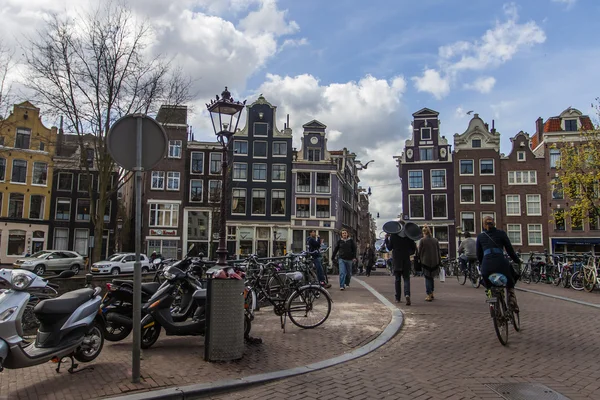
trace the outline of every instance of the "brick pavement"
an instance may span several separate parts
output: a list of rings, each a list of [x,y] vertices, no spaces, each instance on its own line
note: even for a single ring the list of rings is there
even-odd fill
[[[600,371],[597,366],[600,355],[600,341],[596,337],[600,329],[600,321],[597,309],[520,291],[518,295],[521,311],[522,333],[509,332],[509,347],[501,346],[494,333],[493,324],[484,300],[484,290],[460,285],[450,278],[443,284],[436,282],[436,301],[425,303],[424,283],[422,278],[413,278],[412,287],[413,306],[400,305],[406,316],[404,328],[392,341],[367,356],[332,368],[255,387],[242,391],[212,396],[211,399],[330,399],[500,399],[485,383],[541,383],[572,399],[600,399]],[[389,299],[393,300],[393,282],[390,276],[373,276],[363,279]]]
[[[30,368],[17,370],[6,370],[0,374],[0,400],[5,396],[11,399],[47,399],[52,400],[87,399],[118,395],[135,391],[215,381],[286,369],[328,359],[352,351],[378,336],[392,318],[389,310],[359,284],[354,284],[349,290],[342,292],[335,290],[330,291],[334,301],[331,316],[321,327],[311,330],[301,330],[288,321],[285,334],[279,327],[279,317],[274,315],[271,308],[263,308],[257,315],[253,325],[252,335],[263,339],[263,345],[248,346],[242,360],[230,363],[208,363],[203,361],[204,348],[203,337],[163,337],[150,349],[143,352],[142,371],[142,383],[135,385],[130,383],[131,369],[131,340],[117,343],[105,342],[103,351],[96,361],[89,364],[80,364],[81,372],[71,375],[64,368],[60,374],[54,373],[55,364],[49,363]],[[84,369],[87,365],[94,369]]]
[[[561,286],[555,286],[551,284],[543,283],[542,282],[538,283],[525,284],[521,282],[518,287],[525,289],[537,291],[544,293],[570,298],[577,300],[600,305],[600,290],[596,289],[593,292],[589,293],[583,290],[577,291],[571,288],[565,288]]]

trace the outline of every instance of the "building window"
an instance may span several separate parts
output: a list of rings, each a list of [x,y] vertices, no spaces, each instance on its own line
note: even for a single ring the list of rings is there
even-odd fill
[[[317,173],[316,176],[317,181],[316,188],[316,193],[330,193],[331,188],[330,187],[330,181],[331,175],[328,173]]]
[[[55,228],[54,233],[54,243],[53,248],[56,250],[68,250],[69,230],[68,228]]]
[[[209,193],[208,191],[209,198],[209,202],[216,203],[221,201],[221,181],[215,180],[210,180],[209,183]]]
[[[74,251],[84,256],[88,256],[89,240],[89,229],[75,229],[74,234]]]
[[[210,153],[210,171],[209,173],[213,175],[222,173],[221,172],[222,162],[222,153]]]
[[[267,156],[267,142],[263,141],[255,141],[253,144],[253,156],[256,157],[266,158]]]
[[[34,162],[32,181],[32,185],[36,185],[47,186],[47,176],[48,164],[40,162]]]
[[[555,169],[559,167],[561,156],[561,151],[558,149],[550,149],[550,167]]]
[[[537,171],[533,170],[529,171],[508,171],[508,183],[511,185],[533,185],[537,184]]]
[[[572,215],[571,218],[571,229],[574,231],[579,231],[583,230],[583,219]]]
[[[236,140],[235,142],[234,140],[234,154],[237,155],[247,155],[248,153],[248,143],[249,142],[245,141]]]
[[[307,172],[298,172],[297,175],[297,187],[296,191],[298,192],[305,193],[309,193],[311,190],[311,173]]]
[[[463,232],[471,232],[471,233],[475,232],[475,216],[474,212],[462,212],[461,215],[461,223]]]
[[[160,254],[165,258],[177,258],[177,252],[178,240],[148,240],[148,254],[152,254],[152,252],[157,252],[155,253]]]
[[[202,202],[203,196],[203,180],[199,179],[191,179],[190,182],[190,201],[193,202]]]
[[[526,161],[526,152],[524,151],[518,151],[517,154],[517,160],[521,162]]]
[[[420,160],[420,161],[433,160],[433,149],[431,148],[421,148],[420,150],[419,148]]]
[[[152,176],[151,189],[154,190],[160,190],[164,189],[164,171],[152,171]]]
[[[266,215],[266,189],[252,189],[252,215]]]
[[[424,212],[424,195],[409,195],[409,214],[411,219],[422,219],[425,217]]]
[[[105,204],[103,217],[103,221],[106,223],[110,223],[111,213],[111,201],[107,200]],[[99,204],[99,200],[97,200],[96,203],[96,215],[100,214],[99,213],[98,210],[100,209]]]
[[[6,172],[6,159],[4,158],[0,158],[0,181],[4,181],[5,180]]]
[[[537,194],[532,194],[534,195],[526,195],[527,211],[527,215],[532,216],[540,216],[542,215],[541,210],[541,195]]]
[[[194,174],[203,174],[204,164],[204,153],[202,152],[191,152],[191,173]]]
[[[482,143],[481,139],[472,139],[471,143],[471,147],[474,148],[481,148],[482,144]]]
[[[182,145],[182,141],[180,140],[169,140],[168,157],[171,158],[181,158]]]
[[[90,199],[77,199],[76,208],[76,220],[79,221],[90,221]]]
[[[8,218],[23,218],[24,202],[24,194],[16,193],[10,193],[9,197]]]
[[[431,170],[431,188],[434,189],[445,189],[446,187],[446,170]]]
[[[254,136],[268,136],[268,124],[264,122],[255,122],[254,125]]]
[[[62,191],[72,191],[73,175],[74,174],[70,173],[60,172],[58,175],[57,190]]]
[[[71,200],[66,198],[59,198],[58,197],[56,206],[55,219],[58,220],[65,221],[69,221],[70,219],[71,205]]]
[[[543,243],[542,232],[542,225],[540,224],[529,224],[528,227],[528,241],[529,245],[542,245]]]
[[[273,164],[272,167],[272,181],[286,181],[286,165],[278,164]]]
[[[310,216],[310,199],[308,198],[297,198],[296,201],[296,217],[299,218],[309,218]]]
[[[460,160],[460,175],[474,175],[474,160]]]
[[[40,151],[44,151],[45,149],[45,143],[42,141],[40,141],[39,144],[39,149]]]
[[[447,218],[447,203],[446,194],[433,194],[432,197],[432,218]]]
[[[419,170],[420,171],[410,171],[409,169],[408,174],[408,181],[409,189],[423,189],[424,187],[423,176],[423,171]]]
[[[29,219],[37,219],[44,220],[45,196],[41,195],[30,195]]]
[[[481,160],[480,161],[480,174],[483,175],[494,175],[494,160],[492,159],[483,159]]]
[[[480,190],[481,191],[480,195],[481,203],[495,203],[495,189],[494,185],[481,185]]]
[[[271,215],[285,215],[285,205],[286,201],[285,196],[285,190],[272,190],[272,196]]]
[[[599,216],[596,214],[597,213],[593,211],[589,213],[589,229],[592,230],[599,230],[600,228],[599,220]]]
[[[276,156],[286,156],[287,154],[287,143],[285,142],[274,142],[273,145],[273,155]]]
[[[431,132],[431,128],[421,128],[421,140],[431,140],[432,138]]]
[[[473,203],[475,202],[474,193],[474,185],[460,185],[460,202],[464,204],[465,203]]]
[[[521,226],[520,224],[507,224],[507,234],[510,241],[512,245],[522,245]]]
[[[558,209],[553,212],[555,226],[555,230],[561,231],[565,231],[566,227],[564,215],[564,210],[560,209]]]
[[[254,163],[253,166],[253,181],[266,181],[267,177],[267,164],[263,163]]]
[[[9,230],[8,244],[7,253],[8,256],[16,256],[25,255],[26,241],[26,232],[22,230]]]
[[[319,218],[330,218],[330,199],[323,199],[317,198],[316,201],[316,217]]]
[[[552,184],[552,199],[558,200],[559,199],[564,199],[564,191],[562,183],[562,182],[559,181],[561,180],[555,179]]]
[[[239,163],[237,162],[233,164],[233,179],[235,180],[246,181],[247,179],[247,163]]]
[[[518,195],[506,195],[506,210],[507,216],[520,216],[521,214],[520,201],[520,196]]]
[[[179,204],[169,203],[150,203],[150,217],[149,226],[154,227],[178,227]]]
[[[17,128],[16,133],[15,148],[24,149],[29,149],[30,147],[31,130],[30,129],[22,128]]]
[[[309,149],[308,152],[308,161],[310,161],[319,162],[321,159],[321,153],[320,149]]]
[[[169,171],[168,173],[167,171],[167,190],[176,191],[178,191],[180,187],[180,172]]]
[[[27,175],[27,161],[14,159],[13,162],[11,179],[11,183],[21,183],[25,184]]]
[[[82,154],[82,161],[81,159],[82,164],[87,166],[90,169],[92,169],[94,165],[94,149],[88,148],[87,148],[85,153],[85,157],[84,159]]]
[[[88,192],[93,179],[92,175],[87,174],[83,173],[80,173],[78,177],[78,191],[83,192]]]
[[[564,120],[565,130],[566,131],[571,131],[571,132],[579,130],[577,128],[577,120],[575,119],[571,119],[569,120]]]
[[[232,189],[232,214],[241,214],[246,215],[246,189]]]

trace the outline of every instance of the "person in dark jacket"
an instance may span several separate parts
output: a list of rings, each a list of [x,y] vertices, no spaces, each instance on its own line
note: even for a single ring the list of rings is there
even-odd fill
[[[385,245],[388,250],[392,251],[392,257],[393,271],[395,278],[395,298],[397,303],[401,303],[401,287],[402,279],[404,279],[404,294],[407,305],[411,305],[410,294],[410,285],[411,263],[410,257],[415,253],[416,245],[412,239],[403,236],[386,234],[385,241]]]
[[[429,302],[434,300],[434,278],[439,271],[441,260],[440,248],[438,240],[432,236],[431,229],[426,225],[422,228],[423,238],[419,241],[418,252],[419,258],[422,268],[426,286],[426,292],[427,296],[425,300]]]
[[[340,290],[343,290],[348,287],[351,279],[353,263],[357,261],[356,259],[357,247],[352,238],[350,238],[346,229],[342,229],[341,234],[341,239],[337,242],[332,255],[333,260],[339,252],[339,258],[338,262],[339,268],[339,274]]]
[[[517,313],[519,312],[514,286],[516,282],[515,272],[504,255],[504,249],[515,263],[520,264],[521,261],[515,252],[509,239],[505,232],[495,227],[495,220],[490,216],[486,216],[483,222],[483,231],[478,235],[476,245],[477,257],[480,263],[484,286],[489,289],[492,285],[489,280],[489,276],[494,273],[499,273],[504,275],[507,279],[506,289],[509,306]]]
[[[375,261],[375,254],[372,247],[371,248],[370,243],[366,243],[366,247],[362,257],[362,262],[366,269],[366,276],[369,277],[371,273],[372,267],[374,265]]]
[[[309,253],[315,253],[311,256],[313,257],[313,262],[315,266],[318,278],[321,285],[327,288],[332,286],[326,282],[325,276],[322,264],[322,255],[319,251],[323,242],[316,234],[316,230],[309,230],[309,236],[307,239],[307,245]]]

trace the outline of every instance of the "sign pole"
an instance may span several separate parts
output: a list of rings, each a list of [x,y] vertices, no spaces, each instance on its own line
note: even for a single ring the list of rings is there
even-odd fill
[[[141,262],[140,256],[141,250],[141,235],[142,199],[142,132],[143,116],[139,115],[136,119],[137,120],[136,149],[135,186],[135,248],[133,310],[133,338],[132,361],[132,383],[140,383],[141,333]]]

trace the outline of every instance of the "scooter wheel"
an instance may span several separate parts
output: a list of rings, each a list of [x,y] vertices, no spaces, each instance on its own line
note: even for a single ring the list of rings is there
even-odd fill
[[[80,347],[76,350],[73,356],[77,361],[82,362],[90,362],[97,358],[101,351],[103,347],[104,340],[103,331],[102,327],[95,323],[94,324],[88,333],[85,335],[84,340]]]
[[[245,315],[244,322],[244,337],[249,337],[249,336],[251,329],[252,323],[250,317],[247,315]]]
[[[158,339],[160,335],[161,330],[161,326],[155,321],[153,325],[146,328],[142,327],[141,334],[141,348],[146,349],[150,348]]]
[[[126,338],[132,331],[132,327],[127,327],[120,325],[116,322],[107,321],[104,330],[104,337],[107,341],[116,342],[120,341]]]

